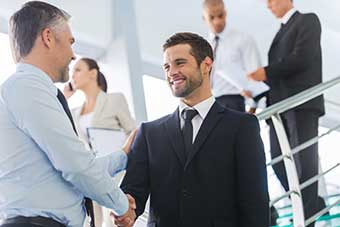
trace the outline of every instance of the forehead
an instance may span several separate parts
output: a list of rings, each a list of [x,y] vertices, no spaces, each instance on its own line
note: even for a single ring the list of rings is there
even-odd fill
[[[77,68],[81,67],[82,68],[87,66],[86,62],[80,59],[80,60],[77,61],[75,65],[75,67],[79,67]]]
[[[280,3],[284,1],[281,0],[267,0],[267,3]]]
[[[204,6],[204,11],[206,14],[213,15],[219,14],[223,13],[225,9],[224,10],[224,5],[222,4],[210,4],[212,5],[208,5]]]
[[[57,33],[62,34],[63,37],[67,39],[73,38],[73,33],[72,35],[71,29],[68,23],[66,22],[65,22],[61,24],[56,27],[55,30]]]
[[[163,57],[164,63],[174,61],[177,59],[188,59],[193,58],[193,57],[190,52],[191,50],[191,46],[188,44],[180,44],[167,48],[164,52]]]

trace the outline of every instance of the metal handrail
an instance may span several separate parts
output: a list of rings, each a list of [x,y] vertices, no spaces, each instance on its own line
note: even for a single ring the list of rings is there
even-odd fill
[[[302,190],[309,186],[320,179],[320,178],[324,176],[336,168],[340,166],[340,163],[337,163],[337,164],[325,171],[307,180],[301,184],[300,185],[300,190]],[[280,196],[270,201],[270,206],[271,206],[281,200],[289,196],[290,194],[295,193],[297,193],[293,190],[289,190]]]
[[[323,94],[328,89],[336,85],[340,84],[340,75],[328,81],[312,87],[293,96],[279,102],[267,108],[260,113],[256,115],[259,121],[271,118],[273,122],[274,127],[277,134],[282,153],[281,157],[277,157],[277,160],[272,160],[271,164],[281,161],[283,159],[285,165],[289,187],[289,191],[270,203],[272,204],[281,199],[290,195],[292,201],[293,215],[293,225],[299,227],[305,226],[315,221],[319,214],[326,213],[329,207],[317,213],[307,220],[305,220],[301,195],[301,189],[302,189],[316,182],[326,174],[340,165],[340,163],[325,172],[317,175],[304,182],[300,185],[296,170],[293,154],[298,152],[315,143],[321,138],[315,137],[292,149],[289,144],[287,135],[283,126],[280,114],[288,110],[296,107]],[[322,137],[330,133],[329,132],[321,136]]]
[[[338,76],[326,82],[317,85],[299,93],[284,100],[272,105],[268,107],[264,110],[256,115],[259,120],[265,120],[269,118],[273,115],[277,113],[281,113],[298,106],[320,95],[326,90],[340,83],[340,76]]]
[[[340,199],[337,200],[337,201],[328,206],[312,216],[308,219],[305,221],[305,225],[307,226],[315,221],[316,221],[316,219],[326,213],[332,208],[336,206],[340,203]]]
[[[316,143],[322,138],[339,129],[340,129],[340,124],[338,124],[338,125],[330,129],[326,132],[303,143],[292,149],[292,150],[290,154],[294,155],[304,149]],[[268,166],[270,166],[278,163],[284,159],[287,155],[283,155],[276,157],[266,164]]]

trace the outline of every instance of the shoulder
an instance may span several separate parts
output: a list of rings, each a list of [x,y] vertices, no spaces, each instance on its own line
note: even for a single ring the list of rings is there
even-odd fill
[[[38,94],[39,94],[39,98],[43,98],[40,96],[55,96],[57,95],[52,92],[55,90],[50,87],[55,85],[48,83],[44,80],[40,79],[38,75],[26,73],[14,73],[14,74],[10,76],[10,78],[3,83],[2,87],[2,91],[3,95],[13,95],[17,98],[24,99],[31,99],[33,95],[34,96]]]
[[[301,23],[307,23],[305,22],[320,24],[320,21],[318,17],[315,13],[298,13],[298,18],[300,18]]]
[[[258,125],[258,119],[255,115],[241,112],[236,111],[229,109],[225,109],[224,116],[227,121],[235,127],[250,126],[250,125],[255,126],[253,125]]]
[[[125,101],[125,97],[123,93],[118,92],[112,93],[104,93],[103,91],[104,95],[103,96],[107,99],[111,101],[117,101],[115,102],[121,101]]]
[[[241,45],[243,45],[247,44],[252,43],[254,42],[254,38],[248,33],[238,30],[234,29],[233,29],[231,29],[230,33],[233,38],[239,41]]]
[[[172,117],[173,114],[177,114],[175,113],[174,113],[172,114],[167,115],[155,120],[141,123],[141,127],[147,129],[161,129],[161,130],[163,129],[159,127],[163,125]]]

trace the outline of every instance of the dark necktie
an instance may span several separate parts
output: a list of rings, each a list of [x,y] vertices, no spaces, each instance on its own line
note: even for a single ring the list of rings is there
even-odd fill
[[[72,125],[74,131],[76,135],[78,135],[76,130],[75,126],[70,110],[67,102],[64,96],[60,90],[58,88],[58,92],[57,97],[68,117]],[[91,199],[85,197],[85,205],[87,214],[90,218],[90,225],[91,227],[95,227],[94,222],[94,213],[93,204]]]
[[[219,40],[220,38],[217,34],[214,39],[215,44],[214,47],[213,52],[214,56],[214,60],[216,57],[217,49],[219,44]]]
[[[198,113],[198,111],[194,109],[186,109],[182,111],[182,116],[184,120],[184,124],[182,130],[185,146],[186,155],[187,157],[192,148],[193,140],[193,129],[192,120]]]

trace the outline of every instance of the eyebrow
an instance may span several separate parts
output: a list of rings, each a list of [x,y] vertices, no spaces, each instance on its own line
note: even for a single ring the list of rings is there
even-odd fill
[[[187,59],[185,58],[179,58],[174,60],[175,62],[180,61],[187,61]]]
[[[178,58],[173,61],[175,62],[177,63],[178,62],[184,61],[185,62],[189,61],[185,58]],[[164,63],[163,66],[164,67],[168,66],[170,64],[168,63]]]

